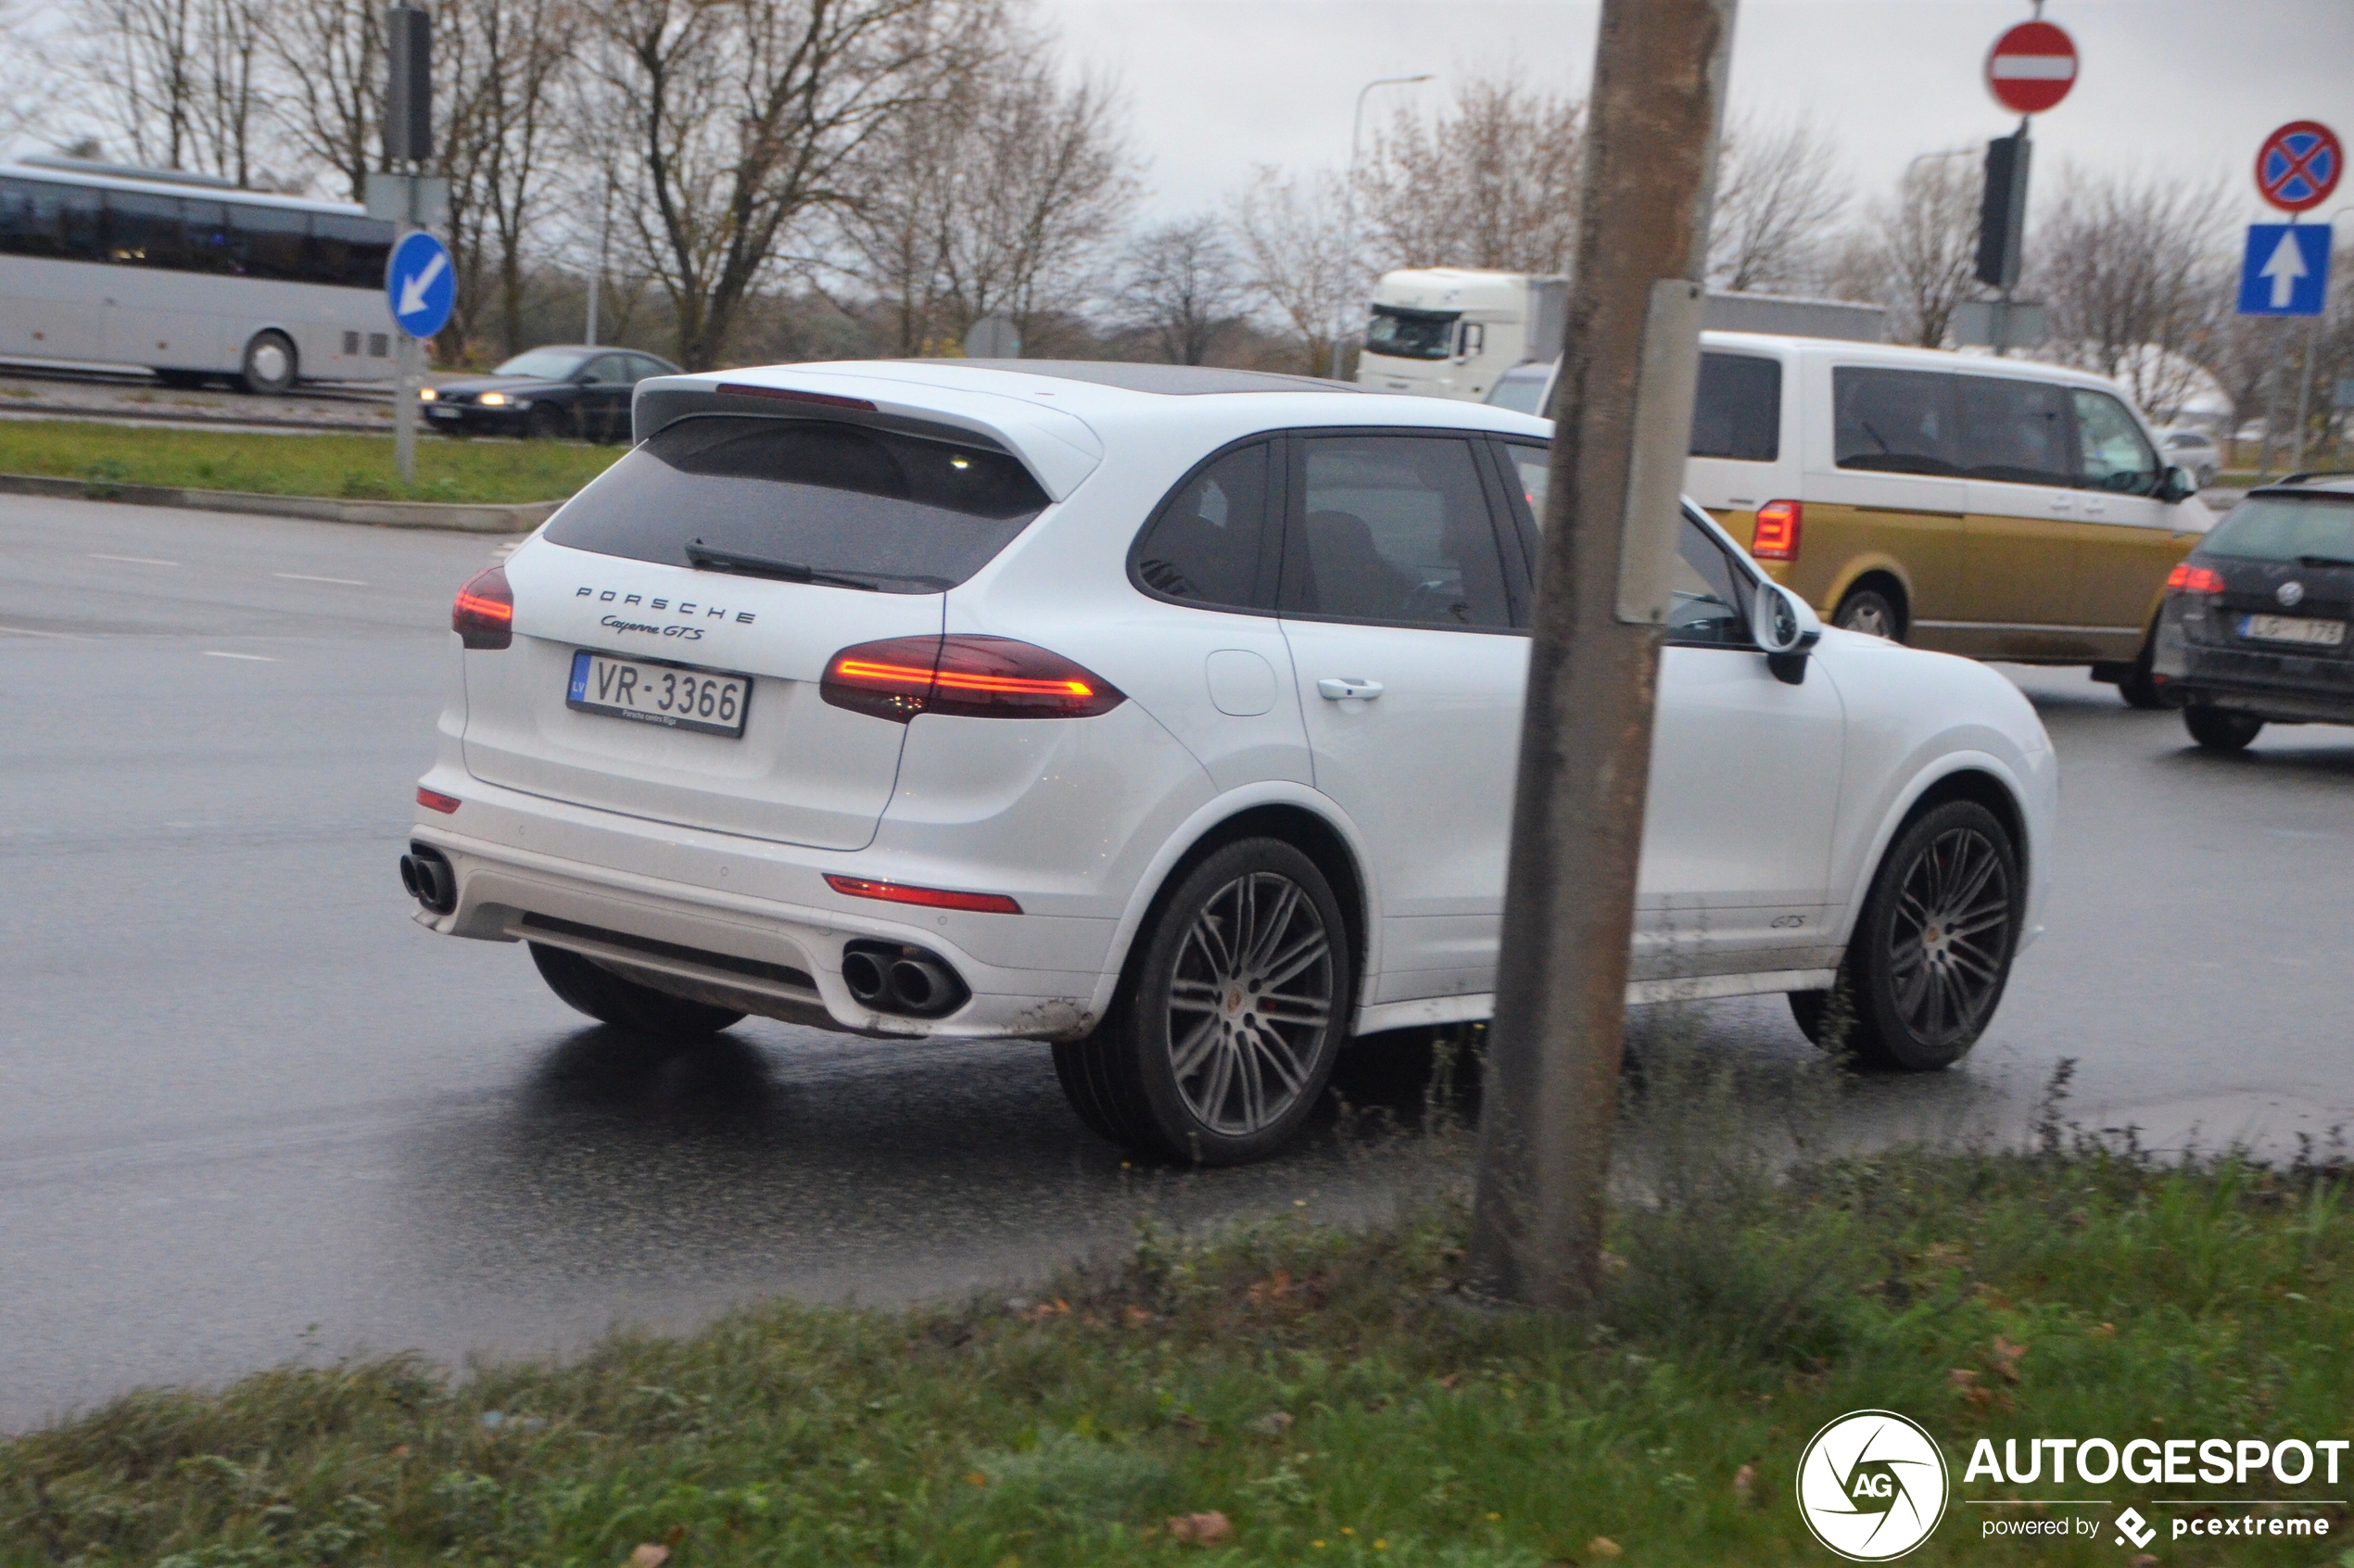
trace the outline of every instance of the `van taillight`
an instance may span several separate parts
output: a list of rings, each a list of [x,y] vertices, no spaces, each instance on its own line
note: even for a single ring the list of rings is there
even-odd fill
[[[500,565],[492,565],[470,579],[458,592],[452,612],[452,627],[461,637],[464,649],[492,651],[509,649],[513,637],[513,601],[511,588]]]
[[[958,634],[892,639],[844,648],[830,660],[819,686],[824,702],[833,705],[905,724],[919,714],[1002,718],[1060,718],[1095,716],[1123,702],[1124,695],[1088,670],[1049,651],[1010,639]]]
[[[1802,503],[1792,500],[1775,500],[1758,509],[1755,517],[1755,525],[1751,551],[1753,558],[1763,561],[1793,561],[1799,552],[1803,514]]]
[[[2201,594],[2221,594],[2227,590],[2223,577],[2212,569],[2183,563],[2173,568],[2167,581],[2167,587],[2170,589]]]

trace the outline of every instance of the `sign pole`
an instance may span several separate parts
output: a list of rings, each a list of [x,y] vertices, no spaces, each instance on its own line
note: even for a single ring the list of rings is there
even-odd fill
[[[2313,366],[2317,351],[2321,318],[2317,315],[2310,320],[2307,342],[2300,372],[2291,472],[2303,469]]]

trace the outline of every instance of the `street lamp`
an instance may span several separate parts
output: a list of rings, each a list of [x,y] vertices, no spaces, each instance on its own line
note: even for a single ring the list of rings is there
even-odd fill
[[[1357,96],[1352,125],[1351,148],[1344,188],[1344,239],[1342,258],[1343,283],[1335,310],[1330,375],[1335,381],[1341,378],[1349,305],[1356,268],[1356,218],[1354,201],[1354,187],[1365,101],[1372,91],[1379,87],[1418,83],[1435,80],[1435,75],[1427,74],[1374,80],[1364,84]]]

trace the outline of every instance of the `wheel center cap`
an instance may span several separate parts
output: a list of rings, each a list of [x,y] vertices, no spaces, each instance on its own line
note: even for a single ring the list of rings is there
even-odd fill
[[[1237,1014],[1242,1010],[1244,998],[1241,989],[1237,987],[1230,990],[1224,1003],[1224,1009],[1229,1015]]]

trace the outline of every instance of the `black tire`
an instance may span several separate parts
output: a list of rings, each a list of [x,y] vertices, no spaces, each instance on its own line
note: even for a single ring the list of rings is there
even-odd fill
[[[2192,705],[2183,709],[2184,724],[2193,740],[2202,748],[2221,753],[2238,753],[2252,743],[2265,727],[2265,721],[2255,716],[2203,705]]]
[[[2024,898],[2017,848],[2008,829],[1991,811],[1971,801],[1950,801],[1927,811],[1903,828],[1884,856],[1866,898],[1842,970],[1851,1013],[1844,1046],[1860,1066],[1930,1072],[1948,1067],[1974,1044],[1999,1004],[2013,961]],[[1815,1014],[1816,1032],[1821,1032],[1829,1010],[1828,1001]],[[1792,1000],[1803,1028],[1808,1018]]]
[[[246,391],[258,394],[281,394],[292,390],[298,379],[298,358],[295,344],[285,334],[272,328],[256,334],[245,348],[240,382]]]
[[[683,1046],[711,1037],[742,1019],[744,1013],[674,996],[631,981],[576,953],[535,942],[528,944],[535,964],[553,993],[573,1008],[612,1027],[664,1043]]]
[[[530,410],[525,422],[526,435],[530,438],[558,440],[569,438],[573,433],[573,421],[565,410],[552,403],[541,402]]]
[[[1842,597],[1833,615],[1833,625],[1841,628],[1878,636],[1901,643],[1905,641],[1907,628],[1902,609],[1895,596],[1879,588],[1856,588]]]
[[[2155,679],[2153,670],[2157,627],[2154,622],[2137,657],[2125,676],[2118,684],[2119,694],[2128,705],[2137,710],[2149,711],[2160,710],[2170,705],[2166,693]]]
[[[1344,1034],[1354,985],[1353,959],[1340,906],[1323,874],[1307,855],[1283,841],[1256,837],[1209,854],[1160,899],[1151,923],[1140,935],[1111,1013],[1092,1035],[1054,1046],[1057,1076],[1082,1122],[1146,1158],[1230,1166],[1266,1157],[1285,1145],[1313,1111],[1325,1088]]]

